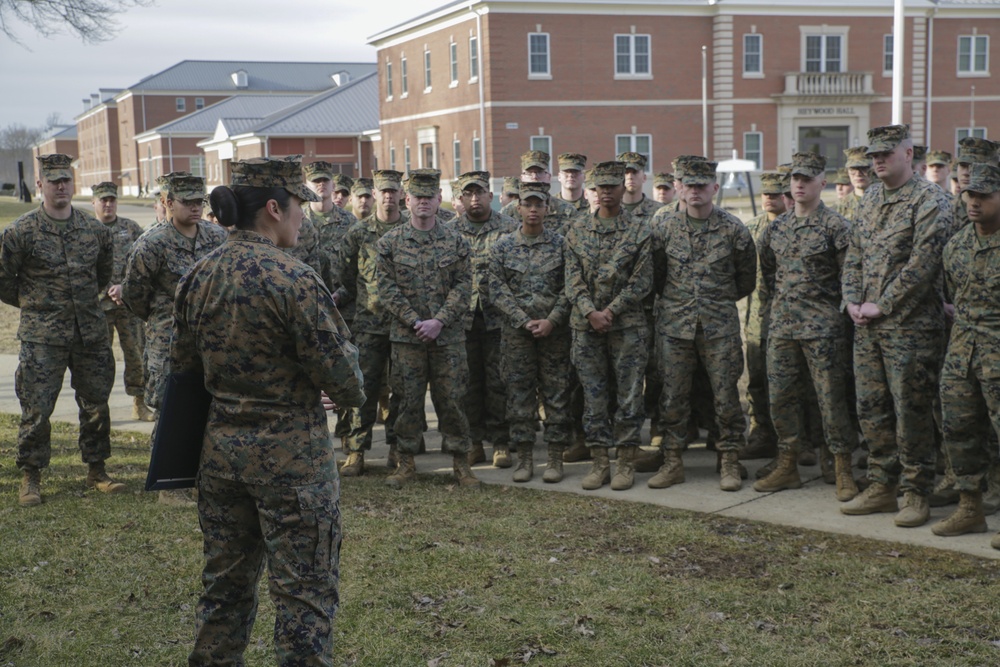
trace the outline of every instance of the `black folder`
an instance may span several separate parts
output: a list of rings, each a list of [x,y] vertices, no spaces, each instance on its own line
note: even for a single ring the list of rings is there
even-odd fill
[[[171,373],[167,378],[164,396],[153,435],[152,453],[145,487],[146,491],[187,488],[194,487],[200,460],[211,397],[204,385],[204,377],[200,372]]]

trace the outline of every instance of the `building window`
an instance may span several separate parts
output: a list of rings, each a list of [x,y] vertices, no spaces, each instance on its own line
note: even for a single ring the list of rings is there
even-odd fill
[[[635,76],[647,77],[650,73],[650,35],[625,34],[616,34],[615,39],[615,77],[626,76],[624,77]]]
[[[883,76],[891,76],[893,69],[893,34],[885,34],[883,40]]]
[[[547,135],[538,135],[530,137],[530,150],[535,151],[541,151],[546,153],[550,156],[552,156],[552,143],[551,136]]]
[[[429,50],[424,50],[424,76],[425,88],[424,92],[427,92],[431,90],[431,54]]]
[[[404,167],[407,174],[411,171],[411,150],[409,145],[404,145]]]
[[[743,75],[762,75],[762,35],[752,33],[743,35],[744,56],[743,59]]]
[[[482,165],[481,142],[480,138],[474,137],[472,141],[473,157],[473,170],[478,171],[482,171]]]
[[[758,132],[746,132],[743,136],[743,153],[744,159],[755,162],[757,170],[761,170],[763,165],[762,146],[762,133]]]
[[[958,74],[984,75],[988,74],[988,36],[972,35],[959,36],[958,47]]]
[[[972,137],[986,139],[987,137],[987,132],[985,127],[965,127],[965,128],[956,128],[955,154],[959,154],[959,142],[966,137]]]
[[[452,86],[457,86],[459,74],[458,67],[458,45],[453,42],[450,45],[450,61],[451,83]]]
[[[205,106],[205,101],[203,97],[196,97],[195,100],[195,108],[196,110],[200,110],[204,108]]]
[[[827,72],[832,73],[841,72],[842,54],[842,35],[806,35],[805,62],[805,72]]]
[[[390,146],[389,151],[389,170],[396,170],[396,150],[394,146]]]
[[[456,178],[463,173],[461,163],[461,142],[458,140],[453,140],[453,173]]]
[[[189,160],[189,166],[190,172],[193,176],[204,177],[205,175],[205,157],[203,156],[192,156]]]
[[[529,77],[538,77],[545,78],[551,76],[550,68],[549,33],[528,33],[529,69]]]
[[[406,97],[408,94],[408,84],[407,59],[402,56],[401,61],[400,75],[401,81],[401,97]]]
[[[478,79],[479,71],[478,37],[474,36],[470,36],[469,41],[470,74],[470,79]]]
[[[634,134],[632,135],[615,135],[615,145],[616,155],[626,152],[635,152],[639,153],[647,158],[646,172],[653,172],[652,161],[652,138],[650,134]]]
[[[392,63],[387,61],[386,64],[386,100],[392,99],[393,95]]]
[[[181,97],[177,97],[175,101],[176,111],[179,112],[186,112],[186,102],[185,98]]]

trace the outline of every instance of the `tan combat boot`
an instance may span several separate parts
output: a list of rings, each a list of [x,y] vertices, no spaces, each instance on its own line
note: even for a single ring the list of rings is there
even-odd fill
[[[734,450],[722,451],[720,479],[720,489],[724,491],[739,491],[742,487],[742,480],[740,472],[740,466],[738,458],[738,451]]]
[[[765,477],[756,481],[753,485],[754,490],[760,492],[776,492],[788,489],[796,489],[801,488],[802,484],[798,469],[797,456],[793,449],[784,449],[779,452],[777,465],[773,471]]]
[[[841,513],[848,515],[864,515],[876,513],[895,512],[899,510],[896,495],[897,489],[895,485],[888,485],[878,482],[872,482],[869,487],[859,494],[853,499],[840,506]]]
[[[854,479],[852,469],[852,459],[851,454],[835,454],[834,459],[836,482],[836,497],[838,501],[845,502],[849,501],[858,495],[859,491],[858,487]]]
[[[341,476],[350,477],[361,476],[365,471],[364,451],[351,451],[340,470]]]
[[[928,498],[931,507],[942,507],[954,504],[959,501],[960,492],[954,487],[957,480],[953,470],[948,465],[944,475],[935,487],[933,492]]]
[[[513,474],[513,482],[529,482],[533,477],[533,446],[529,443],[520,443],[518,446],[518,465]]]
[[[923,525],[928,521],[930,508],[927,496],[923,496],[912,490],[904,491],[903,501],[899,512],[894,520],[895,525],[902,527],[917,527]]]
[[[986,490],[983,495],[983,510],[985,515],[989,516],[1000,510],[1000,465],[994,463],[990,463],[986,477]]]
[[[103,493],[121,493],[126,491],[126,484],[114,481],[107,473],[104,462],[98,462],[96,463],[90,463],[86,483],[87,487],[98,490]]]
[[[467,488],[481,488],[481,482],[475,476],[469,465],[467,455],[463,454],[457,454],[453,456],[453,471],[459,486]]]
[[[349,455],[353,450],[357,448],[356,443],[356,437],[352,436],[343,436],[340,438],[341,444],[341,451],[344,453]]]
[[[40,476],[40,469],[33,467],[25,467],[19,493],[19,506],[26,507],[36,506],[42,503]]]
[[[638,450],[634,463],[634,468],[636,472],[644,473],[649,472],[656,472],[661,468],[664,462],[664,455],[662,449],[659,448],[653,451],[643,450]]]
[[[399,489],[406,484],[416,479],[416,471],[414,454],[397,453],[398,464],[396,470],[386,478],[385,484],[394,489]]]
[[[387,468],[394,471],[398,466],[398,452],[396,444],[391,444],[387,455],[386,464]]]
[[[563,447],[559,445],[548,445],[548,458],[547,465],[542,478],[544,483],[559,483],[563,478]]]
[[[510,453],[509,445],[494,445],[493,450],[493,467],[505,469],[512,467],[512,459]]]
[[[591,459],[591,449],[587,446],[583,435],[578,435],[572,445],[564,451],[563,458],[563,462],[576,462]]]
[[[959,504],[955,511],[949,516],[932,526],[931,530],[936,535],[946,537],[956,536],[968,533],[982,533],[988,530],[986,519],[983,509],[983,496],[980,491],[974,492],[960,492]]]
[[[648,480],[647,485],[649,488],[658,489],[667,488],[676,484],[683,483],[685,480],[684,470],[680,450],[668,449],[664,451],[664,463],[656,474]]]
[[[634,464],[637,452],[639,448],[635,446],[622,446],[618,448],[618,453],[615,473],[611,481],[611,490],[626,490],[631,488],[634,483],[634,475],[635,471]]]
[[[475,465],[486,461],[486,457],[484,447],[482,441],[473,441],[468,453],[467,458],[469,465]]]
[[[779,459],[776,457],[760,468],[755,472],[755,478],[759,480],[764,478],[771,474],[776,468],[778,464]]]
[[[595,446],[590,448],[593,461],[591,471],[582,479],[582,488],[585,490],[597,490],[610,481],[610,465],[608,448]]]
[[[155,418],[153,414],[146,405],[142,396],[135,396],[133,399],[132,419],[145,422],[152,422]]]

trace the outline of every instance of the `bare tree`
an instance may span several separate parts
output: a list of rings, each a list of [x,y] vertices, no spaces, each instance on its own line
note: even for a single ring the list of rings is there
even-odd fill
[[[85,42],[96,43],[113,38],[119,28],[115,15],[134,6],[146,6],[153,4],[154,0],[0,0],[0,31],[13,41],[20,43],[14,27],[20,24],[26,24],[41,35],[48,37],[63,32],[74,33]]]
[[[0,180],[6,183],[16,182],[17,170],[17,161],[25,162],[26,177],[30,182],[32,171],[32,147],[41,137],[44,131],[40,128],[31,128],[14,123],[0,129]]]

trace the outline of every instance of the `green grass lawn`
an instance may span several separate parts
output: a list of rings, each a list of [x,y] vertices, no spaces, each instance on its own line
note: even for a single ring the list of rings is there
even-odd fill
[[[996,599],[1000,563],[952,553],[725,519],[639,504],[497,486],[472,493],[455,488],[448,477],[426,476],[398,493],[383,486],[384,473],[377,471],[363,478],[344,480],[341,504],[345,533],[334,665],[626,665],[994,665],[1000,660],[1000,607]],[[145,436],[115,432],[110,472],[128,483],[132,493],[110,497],[85,490],[73,426],[55,426],[53,465],[43,474],[44,505],[28,510],[17,506],[18,471],[13,466],[16,418],[2,415],[0,425],[0,521],[0,666],[183,665],[193,639],[194,610],[200,589],[201,541],[195,509],[159,506],[155,494],[140,493],[148,457]],[[247,665],[273,665],[271,639],[273,608],[262,587],[259,617],[247,656]]]

